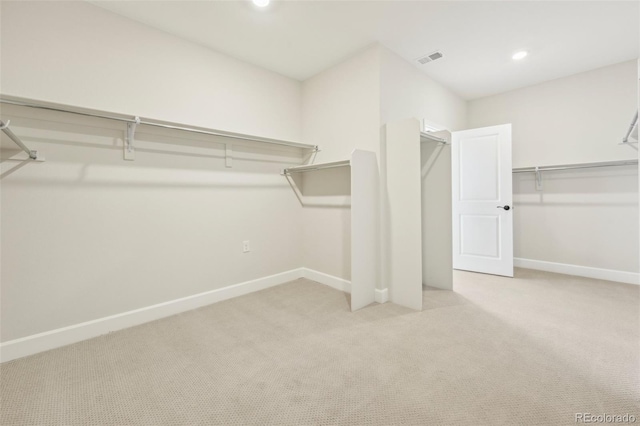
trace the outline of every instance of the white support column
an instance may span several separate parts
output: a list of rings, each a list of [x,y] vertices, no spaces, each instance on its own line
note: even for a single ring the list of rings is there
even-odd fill
[[[380,236],[379,215],[379,178],[378,165],[375,153],[362,150],[353,150],[351,157],[351,306],[352,311],[360,309],[376,301],[376,288],[379,281]]]
[[[386,252],[384,261],[387,265],[386,279],[391,302],[417,310],[422,310],[422,250],[421,179],[420,124],[416,118],[386,124],[385,132],[384,155],[383,160],[386,164],[386,211],[385,238]]]

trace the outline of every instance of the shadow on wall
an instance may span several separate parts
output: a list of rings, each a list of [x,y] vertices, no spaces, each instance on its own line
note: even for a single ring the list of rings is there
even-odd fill
[[[351,204],[351,167],[341,167],[309,171],[304,173],[293,173],[287,176],[287,178],[300,203],[304,207],[329,208],[350,208]]]
[[[605,269],[616,271],[637,272],[639,243],[638,236],[638,168],[634,165],[602,168],[542,172],[542,190],[536,191],[535,173],[513,174],[513,184],[514,256],[518,258]]]
[[[139,188],[193,188],[210,189],[214,187],[224,187],[238,189],[263,188],[289,188],[286,180],[279,174],[279,170],[289,165],[284,159],[279,162],[273,162],[268,169],[263,163],[256,167],[256,163],[243,164],[243,159],[234,160],[234,168],[225,168],[223,159],[213,162],[210,156],[178,160],[170,169],[166,166],[164,153],[159,160],[157,155],[151,154],[134,162],[122,160],[122,149],[117,150],[116,155],[105,155],[104,150],[86,149],[80,150],[75,146],[60,144],[50,144],[42,149],[42,145],[37,145],[38,150],[47,154],[46,162],[36,162],[24,159],[23,152],[2,150],[2,159],[0,163],[0,181],[11,177],[10,184],[17,186],[75,186]],[[29,140],[30,146],[36,146]]]
[[[445,145],[439,144],[421,144],[421,161],[422,167],[421,172],[421,176],[423,180],[429,175],[437,161],[440,156],[444,150]]]
[[[318,170],[297,175],[298,181],[301,186],[301,193],[305,196],[347,196],[351,195],[350,167],[342,167],[338,168]]]
[[[287,182],[279,173],[284,168],[303,163],[311,154],[308,150],[212,136],[189,133],[177,130],[139,127],[134,143],[136,157],[134,161],[123,160],[123,140],[126,127],[121,123],[90,117],[70,117],[66,114],[37,112],[37,119],[22,111],[20,115],[3,111],[12,117],[12,130],[32,149],[38,150],[46,159],[45,163],[25,160],[23,154],[3,133],[0,166],[0,180],[10,177],[13,185],[74,185],[83,184],[101,187],[121,186],[126,187],[191,187],[206,189],[212,187],[253,188],[287,188]],[[229,144],[230,154],[228,159],[225,144]]]
[[[122,161],[125,166],[138,168],[155,167],[185,169],[225,170],[226,172],[279,173],[282,168],[302,164],[310,157],[311,152],[299,148],[267,144],[224,137],[206,135],[170,129],[159,129],[142,125],[137,128],[134,144],[136,155],[135,161],[123,161],[123,142],[127,126],[123,123],[92,117],[84,117],[55,112],[34,110],[13,106],[3,107],[3,115],[11,116],[12,129],[30,148],[40,150],[50,161],[79,162],[97,164],[111,164],[116,160]],[[10,160],[14,153],[4,151],[13,151],[15,145],[3,136],[2,147],[2,161]],[[228,145],[231,150],[231,168],[228,164],[225,149]],[[55,151],[63,155],[52,156],[48,151]],[[80,149],[72,150],[61,150],[66,146]]]

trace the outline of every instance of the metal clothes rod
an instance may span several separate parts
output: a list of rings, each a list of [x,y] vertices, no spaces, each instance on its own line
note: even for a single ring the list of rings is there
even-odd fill
[[[622,143],[630,143],[629,140],[630,135],[631,135],[634,130],[638,125],[638,111],[636,111],[636,112],[629,128],[623,139]]]
[[[350,160],[343,160],[341,161],[332,162],[326,163],[322,163],[310,165],[298,166],[287,168],[283,170],[284,174],[298,173],[317,170],[334,168],[341,167],[350,166]]]
[[[515,168],[511,171],[514,173],[532,173],[545,171],[569,170],[574,169],[595,168],[604,167],[621,166],[638,165],[638,159],[633,160],[623,160],[603,162],[583,163],[561,165],[557,165],[534,167]]]
[[[6,123],[0,120],[0,129],[16,144],[25,152],[28,154],[29,158],[35,160],[38,158],[37,151],[31,150],[9,129],[9,122]]]
[[[0,97],[0,103],[15,105],[44,110],[68,113],[129,123],[133,123],[150,126],[190,132],[234,139],[278,145],[318,151],[318,145],[313,145],[300,143],[261,137],[228,132],[212,129],[186,126],[175,123],[169,123],[147,119],[136,120],[137,117],[130,118],[123,116],[116,116],[102,111],[86,109],[80,110],[76,108],[67,106],[48,104],[32,100],[14,99],[10,99],[6,97]]]
[[[437,137],[425,132],[421,132],[420,135],[421,138],[425,138],[442,144],[446,144],[448,143],[446,139],[441,138]]]

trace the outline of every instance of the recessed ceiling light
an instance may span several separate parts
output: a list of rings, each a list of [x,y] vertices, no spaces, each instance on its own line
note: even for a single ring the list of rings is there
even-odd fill
[[[517,51],[512,57],[513,60],[520,60],[524,58],[528,55],[528,52],[526,51]]]
[[[270,2],[270,0],[252,0],[252,1],[257,7],[261,7],[262,8],[268,6]]]

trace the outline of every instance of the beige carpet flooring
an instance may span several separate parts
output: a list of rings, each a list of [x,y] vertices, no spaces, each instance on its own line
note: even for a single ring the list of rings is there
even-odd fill
[[[349,313],[347,295],[311,281],[302,280],[1,365],[1,425],[565,425],[575,424],[575,412],[634,414],[640,423],[639,395],[640,339],[640,287],[519,269],[514,279],[460,272],[455,273],[455,291],[424,290],[424,310],[418,313],[392,304],[374,305],[355,313]]]

